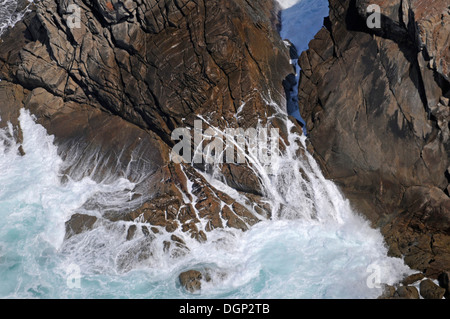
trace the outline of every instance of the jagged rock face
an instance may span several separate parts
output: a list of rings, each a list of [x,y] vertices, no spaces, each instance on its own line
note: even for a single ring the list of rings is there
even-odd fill
[[[426,58],[430,68],[436,71],[448,81],[450,81],[450,67],[449,63],[450,59],[449,37],[450,31],[450,7],[448,1],[444,0],[433,0],[432,2],[425,0],[400,0],[396,1],[380,0],[371,1],[365,0],[357,0],[356,5],[360,14],[364,17],[367,13],[366,9],[368,5],[373,4],[378,5],[386,10],[382,10],[383,18],[385,25],[389,25],[389,32],[383,27],[385,34],[391,33],[394,28],[398,34],[403,34],[410,37],[415,42]]]
[[[262,193],[257,176],[244,166],[223,165],[223,179],[249,200],[243,205],[211,186],[198,171],[189,166],[171,163],[169,155],[172,146],[171,133],[177,127],[191,127],[199,114],[221,130],[227,127],[254,128],[260,119],[264,123],[275,111],[266,101],[271,100],[281,105],[285,104],[283,81],[293,69],[289,62],[289,50],[278,36],[276,14],[273,2],[269,0],[255,2],[243,0],[145,0],[125,1],[45,0],[36,2],[32,13],[3,36],[0,45],[0,105],[1,126],[10,121],[16,125],[20,107],[30,110],[55,138],[62,156],[76,160],[66,172],[79,178],[86,174],[101,179],[107,174],[125,175],[145,185],[147,193],[141,194],[145,204],[125,212],[107,212],[104,217],[111,221],[129,221],[138,218],[152,226],[159,226],[169,233],[180,229],[200,241],[206,240],[208,231],[226,226],[245,230],[260,220],[256,216],[270,216],[270,208],[260,201]],[[281,120],[272,124],[285,133]],[[76,5],[80,15],[77,21],[72,5]],[[203,230],[199,219],[207,220],[207,227]],[[137,230],[130,230],[126,237],[132,238]],[[86,230],[86,225],[73,225]],[[143,164],[134,167],[133,161]]]
[[[30,42],[16,55],[4,57],[7,62],[20,64],[8,74],[8,79],[19,83],[30,91],[40,86],[55,96],[82,104],[88,104],[111,112],[144,129],[153,131],[169,144],[171,132],[175,128],[192,122],[197,114],[217,113],[211,116],[214,125],[236,122],[234,115],[243,102],[249,102],[250,116],[244,117],[240,125],[251,126],[259,116],[264,117],[267,110],[258,92],[282,92],[279,81],[289,70],[283,45],[276,35],[266,8],[270,6],[270,0],[253,7],[242,1],[232,1],[225,4],[220,1],[97,1],[91,2],[73,1],[79,6],[81,19],[79,26],[71,28],[66,25],[71,18],[68,8],[72,1],[42,1],[37,4],[36,17],[27,22],[27,35]],[[11,47],[1,51],[9,54]],[[267,41],[260,41],[263,34]]]
[[[302,71],[299,89],[299,100],[302,115],[306,121],[312,149],[327,176],[341,186],[356,208],[367,216],[376,225],[381,227],[393,255],[398,256],[405,255],[405,260],[411,267],[424,271],[431,276],[437,276],[439,272],[450,267],[450,200],[446,190],[449,184],[447,169],[449,163],[448,106],[442,104],[449,93],[448,70],[448,50],[450,43],[448,25],[440,23],[448,18],[448,3],[444,1],[434,1],[432,7],[435,14],[423,9],[426,1],[344,1],[330,0],[330,16],[325,26],[311,42],[308,51],[302,53],[299,61]],[[366,24],[367,4],[378,4],[381,9],[381,29],[369,29]]]

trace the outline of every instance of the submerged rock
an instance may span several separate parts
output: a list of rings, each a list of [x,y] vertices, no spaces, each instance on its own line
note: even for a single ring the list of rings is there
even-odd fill
[[[164,252],[169,253],[171,258],[176,258],[184,256],[189,253],[189,249],[186,244],[184,240],[179,237],[175,235],[171,235],[170,241],[165,241],[163,242],[164,246]]]
[[[180,284],[190,293],[194,293],[201,290],[201,282],[203,278],[203,277],[202,273],[196,270],[191,270],[184,272],[179,275]]]
[[[155,253],[155,246],[153,243],[155,236],[151,234],[152,235],[142,237],[136,241],[133,241],[132,245],[126,245],[124,250],[120,251],[116,258],[116,264],[118,271],[123,272],[127,272],[131,270],[135,267],[143,264],[147,265],[152,263],[152,258]]]
[[[97,217],[83,214],[78,214],[78,213],[71,216],[70,220],[65,223],[66,229],[66,234],[65,238],[68,239],[73,236],[92,229],[97,220]]]
[[[137,228],[137,226],[136,225],[132,225],[128,228],[127,233],[127,235],[126,240],[132,240],[135,235]]]

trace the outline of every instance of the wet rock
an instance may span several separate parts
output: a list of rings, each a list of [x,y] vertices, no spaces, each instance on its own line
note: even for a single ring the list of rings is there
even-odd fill
[[[31,2],[27,0],[18,0],[17,3],[16,13],[17,12],[22,12],[26,9],[31,5]]]
[[[440,287],[437,285],[431,280],[430,279],[426,279],[420,283],[420,292],[421,296],[425,299],[441,299],[443,298],[446,291],[445,289]]]
[[[97,220],[97,217],[83,214],[78,214],[78,213],[71,216],[70,220],[65,223],[66,231],[66,233],[65,238],[68,239],[73,236],[84,232],[92,229]]]
[[[145,225],[141,227],[142,233],[145,234],[143,235],[147,237],[150,236],[150,232],[147,226],[146,227]]]
[[[137,226],[136,225],[132,225],[128,228],[127,233],[126,240],[132,240],[135,235],[137,228]]]
[[[416,287],[410,286],[402,286],[398,287],[394,295],[394,297],[402,299],[420,299],[419,294],[419,293]]]
[[[439,101],[442,105],[447,106],[449,106],[450,104],[449,105],[450,100],[449,98],[442,96],[441,96]]]
[[[222,215],[225,220],[227,220],[227,226],[230,227],[239,229],[243,231],[244,231],[248,230],[248,226],[246,225],[244,221],[234,214],[228,206],[224,206],[222,210]]]
[[[207,240],[206,232],[219,228],[230,227],[248,231],[248,227],[260,221],[249,209],[237,203],[228,195],[211,187],[203,177],[189,166],[168,165],[152,178],[155,182],[150,182],[151,192],[156,196],[134,211],[124,214],[120,219],[131,221],[138,219],[154,226],[164,227],[166,231],[172,233],[179,229],[201,242]],[[206,220],[205,232],[201,228],[202,226],[199,218]],[[187,178],[192,184],[192,190],[187,189]],[[186,203],[186,198],[195,199],[193,203]],[[228,222],[225,226],[222,221],[222,217]]]
[[[416,282],[421,280],[425,277],[423,273],[417,273],[409,276],[404,279],[403,279],[401,283],[405,286],[407,286],[416,283]]]
[[[186,246],[186,244],[184,240],[179,237],[175,235],[172,235],[171,238],[171,240],[181,246]]]
[[[126,246],[127,248],[119,253],[116,260],[118,270],[122,272],[127,272],[131,270],[136,266],[149,263],[154,254],[155,246],[153,243],[155,236],[151,235],[149,236],[143,237],[136,241],[133,241],[132,245]]]
[[[449,19],[447,0],[434,1],[432,6],[424,0],[404,1],[366,0],[346,1],[330,0],[330,19],[309,44],[309,49],[301,54],[299,62],[302,69],[299,87],[299,103],[302,116],[306,123],[311,151],[328,178],[338,184],[357,211],[363,213],[384,235],[392,256],[405,256],[405,262],[412,268],[423,272],[428,277],[435,278],[443,271],[449,271],[450,246],[445,246],[450,240],[450,199],[444,191],[448,186],[447,168],[449,163],[450,135],[448,124],[448,107],[439,102],[441,96],[447,96],[450,85],[448,77],[450,38],[442,34],[448,34],[449,23],[441,24]],[[379,4],[382,9],[382,29],[368,29],[366,22],[368,4]]]
[[[226,181],[227,185],[228,185],[239,191],[245,192],[253,194],[262,196],[263,194],[260,183],[259,179],[249,167],[244,165],[227,164],[222,167],[222,172]]]
[[[383,290],[382,294],[377,298],[379,299],[389,299],[393,298],[396,291],[396,288],[393,286],[385,284],[382,288]]]
[[[450,299],[450,284],[449,277],[450,277],[448,272],[442,272],[438,277],[439,286],[445,289],[445,293],[444,296],[446,299]]]
[[[217,1],[164,1],[164,5],[155,5],[148,1],[95,0],[91,4],[80,0],[68,1],[43,0],[35,3],[31,12],[9,32],[5,33],[0,44],[0,117],[17,125],[18,110],[23,107],[29,109],[54,138],[62,158],[75,158],[65,174],[76,179],[88,176],[101,180],[106,176],[124,176],[149,186],[141,207],[132,207],[133,212],[105,213],[104,217],[110,221],[131,221],[140,216],[152,227],[158,226],[171,233],[181,228],[192,237],[202,241],[207,239],[205,231],[226,227],[221,220],[223,202],[234,207],[227,213],[230,220],[244,220],[248,226],[258,222],[246,208],[235,207],[232,199],[214,188],[194,170],[186,174],[193,185],[198,202],[190,203],[193,198],[187,188],[186,177],[180,166],[172,165],[168,155],[174,143],[171,138],[172,131],[179,127],[192,127],[197,114],[207,116],[211,124],[222,129],[226,127],[254,127],[260,120],[264,124],[275,111],[261,96],[269,92],[283,92],[282,82],[292,70],[289,60],[289,50],[278,35],[278,20],[273,1],[263,0],[253,4],[243,0]],[[261,193],[258,178],[245,166],[229,168],[224,179],[240,192],[252,195]],[[81,12],[80,25],[72,28],[67,24],[69,3],[78,5]],[[274,94],[271,99],[283,106],[285,96]],[[200,218],[209,221],[205,230],[200,225]],[[243,228],[243,224],[232,222],[236,227]],[[280,120],[276,127],[285,125]]]
[[[179,275],[179,278],[181,286],[185,288],[188,292],[193,293],[194,293],[201,290],[201,282],[203,278],[203,276],[201,272],[196,270],[190,270],[185,272],[184,272]]]

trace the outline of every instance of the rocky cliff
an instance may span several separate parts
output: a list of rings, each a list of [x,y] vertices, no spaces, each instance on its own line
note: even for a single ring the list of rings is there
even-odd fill
[[[448,1],[394,0],[367,1],[359,0],[330,0],[330,16],[307,50],[301,54],[300,63],[302,71],[299,89],[299,101],[302,115],[306,121],[312,150],[327,176],[339,185],[358,210],[368,216],[374,225],[381,228],[393,256],[405,256],[405,262],[413,268],[423,271],[430,276],[437,276],[441,270],[450,270],[450,236],[449,159],[449,99],[450,7]],[[369,28],[366,21],[375,17],[366,9],[371,3],[380,7],[380,28]]]
[[[268,117],[277,111],[266,102],[270,99],[280,105],[286,104],[283,80],[294,70],[289,63],[289,50],[278,34],[276,8],[271,0],[258,1],[236,0],[145,0],[125,1],[43,0],[36,3],[22,21],[3,35],[0,45],[0,115],[4,126],[8,120],[16,126],[16,136],[21,139],[17,119],[20,108],[28,108],[55,139],[61,156],[70,162],[64,172],[74,178],[90,176],[97,180],[124,175],[141,185],[140,204],[127,211],[108,210],[103,216],[110,221],[139,219],[170,233],[179,228],[200,241],[206,240],[208,231],[227,226],[245,230],[260,220],[256,216],[270,216],[270,207],[260,201],[262,193],[258,177],[245,165],[223,164],[223,180],[246,198],[243,205],[214,188],[190,165],[175,164],[168,158],[174,142],[170,135],[175,128],[193,127],[194,120],[201,116],[220,129],[228,127],[254,127],[259,121],[286,131],[281,121],[274,120],[268,123]],[[75,215],[67,224],[67,238],[80,231],[92,228],[96,219]],[[206,228],[198,219],[207,220]],[[133,229],[127,232],[132,238]]]
[[[44,0],[36,3],[22,21],[2,36],[0,47],[0,127],[9,121],[15,125],[17,139],[21,138],[18,116],[21,108],[29,109],[56,139],[61,156],[69,160],[65,173],[76,179],[88,175],[98,179],[125,175],[142,187],[127,211],[107,210],[102,217],[110,222],[140,220],[151,225],[140,229],[131,226],[125,231],[128,239],[140,230],[151,240],[155,233],[181,231],[200,241],[208,240],[208,231],[226,226],[245,230],[273,212],[265,201],[258,177],[247,165],[223,164],[222,179],[245,200],[240,202],[212,186],[200,172],[189,165],[170,162],[171,132],[176,128],[191,127],[199,115],[216,127],[254,127],[259,120],[281,130],[282,139],[286,134],[286,127],[270,101],[285,107],[293,70],[289,62],[290,52],[278,35],[278,18],[272,1],[226,0]],[[310,148],[326,175],[340,186],[355,207],[381,229],[394,256],[404,256],[409,265],[432,277],[450,268],[449,127],[449,9],[447,1],[401,0],[370,0],[381,7],[381,28],[371,29],[366,26],[368,0],[330,0],[330,17],[299,60],[302,70],[299,88],[299,103],[309,136]],[[68,221],[66,238],[96,226],[97,218],[76,214]],[[175,256],[187,249],[182,238],[174,235],[164,248]],[[70,9],[74,3],[79,10],[79,25],[71,27],[74,11]],[[131,253],[145,259],[145,251],[136,247]]]

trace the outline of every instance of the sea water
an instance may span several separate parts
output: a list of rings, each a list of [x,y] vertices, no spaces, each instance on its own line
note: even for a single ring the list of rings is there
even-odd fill
[[[32,3],[32,0],[24,1],[25,5],[20,7],[18,4],[18,0],[0,0],[0,37],[9,27],[13,27],[16,23],[22,19],[26,11],[28,6],[26,4]]]
[[[283,39],[288,40],[296,49],[299,54],[308,49],[309,41],[313,39],[315,35],[324,23],[324,17],[327,17],[329,12],[328,4],[328,0],[277,0],[281,9],[281,29],[280,34]],[[295,84],[288,97],[287,112],[304,126],[304,133],[307,134],[305,122],[300,113],[298,98],[298,85]],[[301,69],[298,63],[298,57],[291,60],[295,73],[295,79],[297,84],[299,83]]]
[[[130,208],[130,200],[138,190],[137,183],[124,177],[108,178],[101,182],[89,176],[73,179],[63,174],[68,159],[62,160],[52,138],[27,110],[21,110],[19,121],[23,134],[22,148],[26,155],[21,156],[18,151],[19,144],[13,139],[13,127],[9,124],[0,133],[0,298],[375,298],[380,295],[382,283],[393,284],[412,271],[400,259],[388,257],[382,235],[354,210],[333,183],[325,179],[310,154],[298,155],[297,149],[305,145],[305,137],[292,134],[284,155],[273,162],[271,175],[262,170],[256,172],[264,182],[264,190],[274,209],[273,218],[262,221],[246,232],[234,229],[217,229],[208,233],[208,242],[201,243],[189,238],[178,229],[175,233],[186,241],[189,251],[174,257],[164,252],[164,242],[172,235],[162,232],[150,242],[142,234],[138,234],[131,240],[126,241],[126,229],[132,224],[143,226],[140,222],[110,222],[102,217],[105,207],[113,205],[117,210]],[[212,281],[204,282],[200,293],[190,294],[180,287],[177,275],[188,269],[209,269]],[[79,212],[97,217],[99,221],[93,230],[65,239],[65,223],[74,214]],[[204,175],[217,188],[232,195],[232,190],[213,177]],[[283,3],[285,10],[299,5],[299,0]],[[147,258],[136,258],[141,254],[146,254]],[[292,126],[286,118],[287,126]]]
[[[160,234],[150,244],[145,242],[145,236],[139,235],[130,241],[126,241],[126,226],[134,222],[102,222],[94,229],[64,241],[64,224],[72,214],[80,211],[101,218],[101,208],[82,208],[85,202],[98,198],[114,200],[120,206],[120,198],[125,204],[136,186],[122,177],[108,183],[98,183],[87,177],[77,181],[64,179],[61,170],[65,163],[59,158],[54,141],[26,110],[22,110],[20,117],[25,155],[21,156],[11,135],[12,126],[2,131],[0,153],[0,296],[8,298],[279,298],[375,298],[382,292],[378,284],[385,283],[393,284],[410,271],[400,259],[388,257],[382,236],[354,211],[333,183],[323,178],[319,169],[310,155],[300,159],[291,156],[290,149],[275,165],[276,173],[266,185],[269,200],[283,202],[279,214],[254,226],[248,232],[232,229],[215,230],[208,234],[208,241],[202,244],[183,236],[190,250],[187,254],[174,258],[165,253],[161,247],[171,234]],[[177,278],[181,271],[200,268],[209,269],[213,281],[204,284],[200,293],[193,295],[188,294],[180,287]],[[152,257],[142,261],[135,258],[137,253],[151,251]],[[227,187],[218,181],[210,181],[214,186],[225,191]]]

